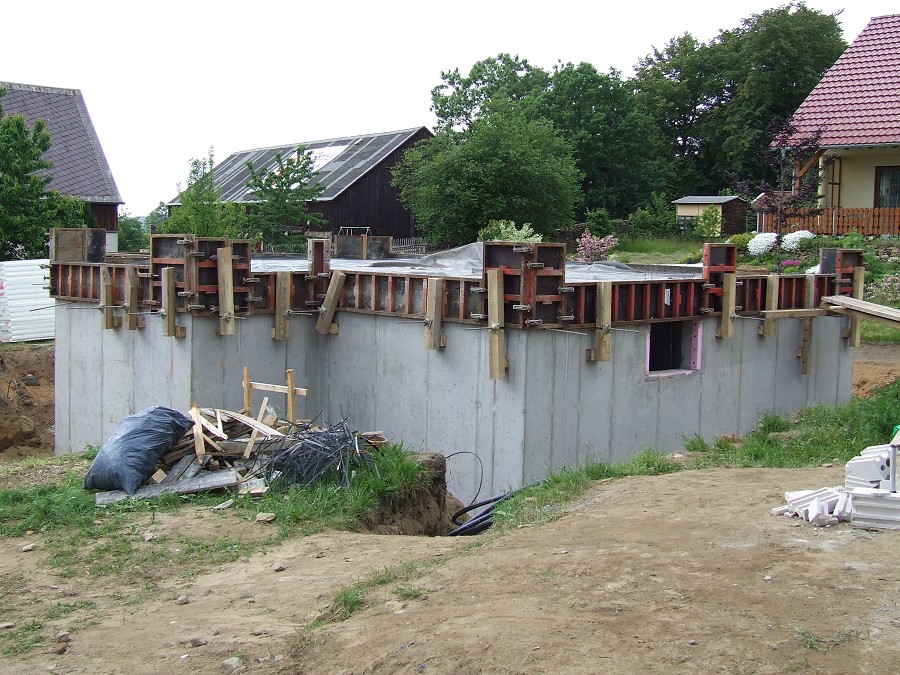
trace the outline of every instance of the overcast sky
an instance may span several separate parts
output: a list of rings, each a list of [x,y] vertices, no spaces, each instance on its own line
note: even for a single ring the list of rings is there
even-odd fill
[[[706,42],[723,30],[737,27],[741,19],[783,3],[755,1],[608,2],[455,0],[450,2],[348,2],[321,0],[314,2],[159,0],[152,2],[47,0],[39,3],[5,2],[0,39],[0,81],[81,89],[128,213],[142,216],[177,193],[177,184],[186,180],[190,159],[205,157],[211,145],[217,162],[238,150],[422,126],[433,126],[429,91],[440,82],[440,72],[456,68],[465,73],[477,61],[508,51],[548,70],[557,62],[589,62],[602,72],[614,67],[629,76],[638,60],[685,31]],[[830,14],[839,11],[845,39],[850,43],[872,17],[898,12],[896,0],[809,0],[807,6]]]

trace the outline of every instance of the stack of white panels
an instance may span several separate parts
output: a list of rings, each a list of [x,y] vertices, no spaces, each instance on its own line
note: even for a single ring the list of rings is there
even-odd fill
[[[0,342],[15,342],[53,339],[55,335],[55,320],[54,301],[49,294],[47,277],[49,273],[47,269],[49,260],[34,260],[6,261],[0,262]]]

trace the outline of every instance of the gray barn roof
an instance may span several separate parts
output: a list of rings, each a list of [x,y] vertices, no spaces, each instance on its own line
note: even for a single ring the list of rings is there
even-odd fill
[[[741,197],[732,195],[730,196],[687,196],[671,202],[673,204],[721,204],[736,200],[743,201]]]
[[[88,112],[80,90],[56,88],[4,82],[0,82],[0,87],[7,91],[0,99],[0,106],[6,115],[21,114],[32,124],[37,119],[45,120],[51,136],[51,147],[43,157],[54,165],[46,173],[53,176],[48,188],[64,194],[79,197],[89,202],[100,203],[121,204],[122,200]]]
[[[256,171],[274,169],[276,165],[275,156],[279,154],[285,159],[292,157],[300,145],[313,153],[315,160],[314,167],[318,172],[312,184],[323,184],[326,188],[316,201],[331,201],[371,170],[424,127],[403,130],[298,143],[236,152],[213,168],[214,184],[220,189],[222,201],[243,203],[255,201],[246,183],[250,175],[246,165],[249,160]],[[176,196],[168,205],[177,205],[181,202]]]

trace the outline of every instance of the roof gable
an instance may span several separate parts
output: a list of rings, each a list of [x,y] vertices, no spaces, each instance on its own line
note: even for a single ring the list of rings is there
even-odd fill
[[[744,201],[741,197],[732,195],[728,196],[686,196],[671,202],[673,204],[721,204],[728,203],[732,201]]]
[[[37,119],[45,119],[51,138],[51,146],[44,156],[53,166],[46,173],[53,177],[48,187],[63,194],[79,197],[89,202],[121,204],[122,200],[80,91],[76,89],[66,89],[0,82],[0,87],[7,91],[0,99],[0,106],[6,115],[22,114],[31,125]]]
[[[322,184],[325,189],[316,201],[331,201],[398,149],[423,130],[431,134],[424,126],[403,130],[298,143],[236,152],[213,168],[215,186],[220,189],[222,201],[242,203],[255,201],[246,184],[250,176],[246,163],[250,162],[256,171],[271,170],[277,166],[275,159],[277,153],[284,158],[293,156],[299,145],[312,152],[315,159],[314,168],[318,172],[312,184]],[[179,205],[178,197],[167,203],[171,205]]]
[[[819,144],[824,147],[889,144],[900,144],[900,14],[872,18],[866,27],[828,71],[794,114],[795,138],[809,136],[821,130],[822,134]]]

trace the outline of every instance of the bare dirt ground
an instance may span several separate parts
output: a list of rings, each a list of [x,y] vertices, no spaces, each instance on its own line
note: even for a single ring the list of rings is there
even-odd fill
[[[43,635],[71,629],[71,642],[59,646],[51,639],[21,656],[0,656],[0,673],[218,673],[225,659],[238,657],[245,672],[262,673],[669,673],[882,673],[900,657],[900,611],[899,534],[858,531],[846,525],[820,529],[768,513],[783,502],[783,491],[841,484],[843,467],[800,470],[719,469],[600,482],[559,520],[506,533],[459,539],[337,533],[300,537],[193,577],[188,570],[137,570],[119,576],[92,576],[88,568],[64,579],[48,564],[52,553],[42,536],[0,540],[0,631],[13,630],[38,617],[44,617]],[[226,512],[188,509],[177,515],[136,514],[136,532],[153,531],[147,546],[177,546],[178,533],[261,540],[266,528]],[[347,619],[307,632],[302,627],[325,612],[338,590],[402,563],[419,563],[420,571],[409,579],[379,586],[368,595],[368,606]],[[861,394],[900,375],[900,347],[859,349],[855,378]],[[75,608],[65,616],[52,619],[54,608]]]

